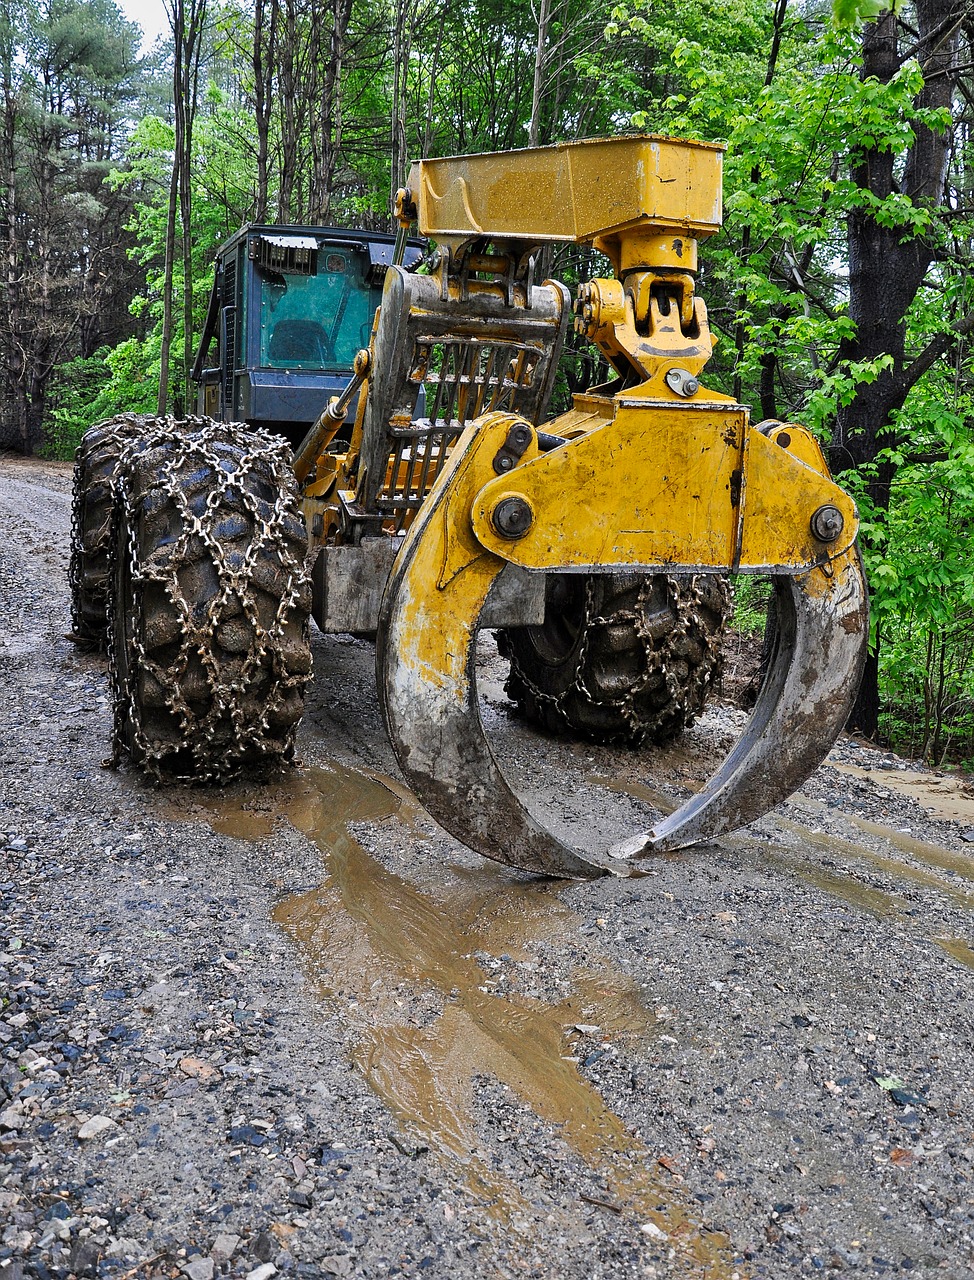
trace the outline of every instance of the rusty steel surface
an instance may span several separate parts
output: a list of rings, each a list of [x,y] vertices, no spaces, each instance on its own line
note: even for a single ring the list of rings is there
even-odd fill
[[[868,599],[864,571],[857,547],[825,566],[798,577],[776,577],[777,641],[774,655],[753,712],[732,752],[696,796],[663,821],[640,843],[639,836],[612,849],[613,856],[628,858],[682,848],[736,829],[766,814],[803,784],[823,760],[845,724],[854,701],[866,655],[868,631]]]
[[[510,415],[494,414],[491,425],[467,430],[407,535],[383,598],[377,641],[377,685],[387,733],[406,778],[429,814],[468,846],[497,861],[541,874],[580,878],[605,874],[613,868],[566,846],[537,822],[510,788],[492,754],[479,717],[474,668],[476,632],[479,614],[504,561],[483,551],[462,515],[483,478],[477,465],[506,438]]]

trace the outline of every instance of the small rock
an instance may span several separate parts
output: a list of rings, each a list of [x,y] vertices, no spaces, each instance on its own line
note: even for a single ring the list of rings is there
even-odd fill
[[[109,1117],[102,1115],[96,1115],[80,1126],[77,1136],[82,1141],[91,1139],[118,1128],[117,1123]]]
[[[351,1259],[347,1256],[330,1256],[321,1258],[321,1267],[328,1275],[343,1278],[351,1275],[353,1267]]]
[[[277,1268],[273,1263],[268,1262],[254,1269],[246,1274],[245,1280],[268,1280],[277,1273]]]
[[[641,1232],[651,1238],[660,1242],[665,1241],[669,1238],[667,1233],[660,1228],[655,1223],[647,1222],[640,1227]]]
[[[231,1128],[229,1136],[231,1141],[258,1147],[266,1143],[266,1134],[259,1131],[252,1125],[242,1125]]]
[[[143,1248],[139,1241],[130,1237],[119,1237],[110,1240],[105,1252],[110,1256],[128,1258],[133,1259],[143,1252]]]
[[[100,1252],[98,1245],[90,1240],[77,1240],[71,1250],[69,1264],[69,1268],[77,1277],[96,1273]]]
[[[27,1122],[17,1103],[1,1112],[0,1112],[0,1130],[15,1130],[23,1126]]]
[[[272,1232],[264,1231],[259,1234],[253,1242],[252,1251],[257,1260],[263,1263],[269,1262],[274,1256],[278,1250],[278,1244]]]
[[[210,1255],[215,1262],[227,1261],[233,1254],[240,1242],[240,1235],[228,1233],[221,1233],[216,1237],[211,1248]]]
[[[191,1280],[212,1280],[214,1273],[214,1260],[210,1257],[195,1256],[182,1267],[183,1274]]]
[[[179,1060],[179,1070],[185,1075],[206,1082],[217,1075],[217,1069],[205,1061],[191,1057],[185,1057]]]

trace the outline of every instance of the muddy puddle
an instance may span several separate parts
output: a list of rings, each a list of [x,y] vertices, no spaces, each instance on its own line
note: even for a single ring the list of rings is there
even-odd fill
[[[912,770],[872,770],[837,762],[830,762],[832,767],[842,772],[869,779],[878,785],[916,800],[925,807],[934,811],[938,817],[974,825],[974,791],[968,778],[943,776]]]
[[[970,968],[974,969],[974,949],[966,939],[951,937],[937,937],[933,940],[952,958]]]
[[[318,888],[288,897],[274,910],[274,919],[293,939],[309,978],[322,998],[337,1005],[357,1039],[356,1062],[415,1144],[455,1167],[493,1215],[517,1231],[536,1232],[539,1214],[551,1211],[530,1198],[538,1170],[510,1127],[499,1130],[506,1168],[487,1149],[491,1118],[474,1098],[477,1078],[494,1080],[510,1101],[540,1117],[591,1171],[592,1185],[577,1189],[578,1212],[597,1206],[647,1222],[684,1263],[686,1276],[728,1277],[735,1273],[727,1238],[702,1229],[682,1197],[675,1179],[657,1165],[656,1153],[632,1134],[579,1070],[579,1059],[643,1044],[654,1035],[654,1019],[634,981],[605,961],[595,969],[575,970],[568,993],[555,1004],[525,993],[522,963],[535,961],[535,943],[571,935],[579,923],[552,882],[515,880],[498,866],[431,868],[423,890],[385,867],[350,834],[349,823],[389,823],[390,840],[401,839],[412,818],[414,802],[381,779],[337,766],[307,769],[275,798],[275,812],[254,813],[224,799],[208,812],[214,830],[256,842],[272,835],[275,820],[285,819],[320,847],[327,876]],[[541,1188],[546,1195],[564,1196],[561,1184]]]

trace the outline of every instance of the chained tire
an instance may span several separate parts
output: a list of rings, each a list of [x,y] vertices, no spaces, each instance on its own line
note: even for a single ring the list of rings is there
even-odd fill
[[[125,754],[159,780],[226,781],[244,772],[265,772],[291,760],[311,667],[309,624],[311,598],[306,536],[287,445],[263,432],[205,419],[155,420],[144,441],[126,449],[116,471],[112,526],[113,576],[109,633],[109,663],[113,696],[115,760]]]
[[[125,414],[97,423],[85,433],[75,455],[69,576],[71,597],[72,639],[82,648],[93,649],[105,647],[111,578],[111,541],[112,485],[118,463],[126,444],[145,436],[154,419],[143,415]]]
[[[498,635],[500,653],[511,661],[505,691],[526,719],[549,732],[581,736],[603,743],[667,743],[695,721],[721,674],[721,636],[729,612],[730,592],[727,580],[713,575],[679,576],[625,573],[598,575],[551,574],[547,579],[545,620],[542,625],[507,629]]]

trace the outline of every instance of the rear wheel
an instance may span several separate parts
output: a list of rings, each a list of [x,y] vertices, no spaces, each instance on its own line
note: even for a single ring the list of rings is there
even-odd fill
[[[195,781],[223,780],[253,768],[290,760],[311,667],[309,640],[310,588],[306,564],[307,541],[286,445],[236,425],[197,420],[182,424],[160,419],[147,434],[146,445],[127,451],[116,477],[117,500],[113,517],[113,587],[109,648],[113,695],[116,757],[123,750],[157,777]]]
[[[112,483],[121,454],[128,443],[144,437],[154,419],[127,413],[96,424],[85,433],[75,455],[71,542],[69,568],[73,638],[81,647],[96,648],[105,646],[110,587]]]
[[[599,575],[552,574],[546,582],[546,613],[543,625],[508,629],[499,634],[500,650],[512,663],[505,690],[527,719],[552,732],[573,733],[605,743],[667,742],[695,721],[718,677],[721,665],[720,640],[730,601],[727,581],[717,576],[678,577],[661,574],[624,573]]]

